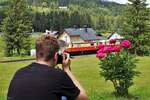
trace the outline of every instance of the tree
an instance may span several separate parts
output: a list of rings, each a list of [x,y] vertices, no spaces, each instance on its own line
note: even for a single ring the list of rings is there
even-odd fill
[[[148,22],[149,18],[148,20],[149,15],[147,14],[149,14],[146,2],[146,0],[129,0],[130,3],[128,5],[125,11],[124,16],[123,29],[123,33],[124,37],[130,40],[131,42],[132,40],[133,45],[131,49],[130,50],[131,53],[134,54],[141,55],[145,55],[149,53],[149,48],[148,43],[150,42],[149,37],[150,37],[149,32]]]
[[[22,54],[29,53],[30,47],[30,33],[32,29],[31,19],[29,13],[28,7],[26,2],[24,1],[26,0],[12,0],[9,5],[7,9],[6,10],[5,15],[6,13],[6,18],[3,20],[2,25],[2,32],[5,34],[3,35],[6,46],[5,49],[5,55],[7,56],[11,56],[15,54],[21,55],[19,54]]]
[[[3,9],[0,9],[0,25],[4,17],[4,14]]]

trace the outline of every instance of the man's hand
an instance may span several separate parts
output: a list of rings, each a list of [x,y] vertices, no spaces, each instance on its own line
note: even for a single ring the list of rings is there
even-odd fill
[[[64,70],[65,71],[66,71],[70,70],[70,66],[71,62],[70,59],[70,55],[68,53],[64,53],[63,56],[63,60],[62,67]]]

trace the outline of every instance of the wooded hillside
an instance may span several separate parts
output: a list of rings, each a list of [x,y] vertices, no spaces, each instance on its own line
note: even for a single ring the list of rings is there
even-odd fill
[[[118,23],[117,21],[118,17],[122,12],[124,7],[124,5],[118,4],[117,3],[98,0],[25,0],[27,1],[30,8],[29,8],[31,12],[33,27],[34,31],[38,31],[43,32],[47,29],[59,30],[68,27],[74,27],[72,26],[82,27],[85,25],[89,25],[87,26],[92,27],[98,31],[96,32],[110,32],[118,30],[116,28],[116,27]],[[1,6],[0,13],[0,23],[4,17],[4,12],[2,8],[8,7],[7,6],[11,0],[0,0],[0,8]],[[66,9],[62,9],[58,8],[61,6],[66,6],[68,7],[67,11]]]

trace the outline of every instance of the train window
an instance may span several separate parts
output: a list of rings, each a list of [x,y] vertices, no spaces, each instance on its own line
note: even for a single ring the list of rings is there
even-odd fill
[[[94,43],[92,43],[91,46],[94,46]]]

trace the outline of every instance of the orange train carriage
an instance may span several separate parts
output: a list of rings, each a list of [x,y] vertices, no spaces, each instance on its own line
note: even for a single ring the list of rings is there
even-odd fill
[[[67,48],[66,47],[65,52],[72,54],[81,53],[97,53],[95,52],[99,49],[98,48],[97,46],[88,46],[84,47],[77,47]]]

